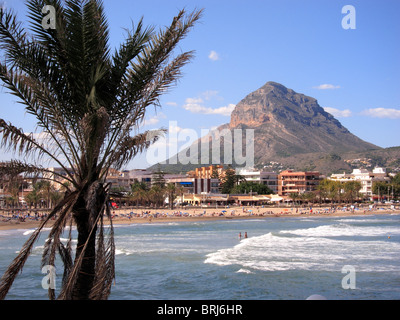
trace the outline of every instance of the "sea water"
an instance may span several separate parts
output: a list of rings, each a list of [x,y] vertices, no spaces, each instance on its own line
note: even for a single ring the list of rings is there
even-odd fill
[[[116,277],[109,299],[136,300],[147,299],[220,300],[305,299],[313,294],[322,295],[328,299],[400,299],[400,215],[388,215],[341,217],[288,217],[235,220],[157,223],[155,219],[149,224],[115,225],[116,259]],[[42,288],[42,280],[45,275],[41,273],[40,262],[46,231],[35,245],[31,256],[9,292],[7,299],[47,299],[47,291]],[[21,230],[0,231],[0,274],[4,271],[33,230]],[[63,267],[56,261],[57,275],[56,292],[60,285]],[[347,280],[352,282],[350,286],[343,285]],[[248,238],[243,238],[246,231]],[[351,277],[348,270],[352,270]]]

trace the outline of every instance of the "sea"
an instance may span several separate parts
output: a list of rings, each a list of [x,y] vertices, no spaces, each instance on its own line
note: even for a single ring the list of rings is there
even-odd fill
[[[230,219],[215,221],[186,221],[159,223],[155,220],[151,223],[124,225],[115,225],[116,261],[116,276],[109,299],[114,300],[305,300],[312,295],[319,295],[329,300],[385,300],[400,299],[400,214],[386,214],[381,215],[338,217],[307,216],[297,217],[273,217],[246,219]],[[45,275],[40,268],[40,261],[47,230],[36,244],[31,255],[6,298],[10,300],[36,300],[47,299],[47,291],[42,286]],[[33,231],[28,229],[0,231],[0,273],[2,274]],[[56,261],[56,292],[61,287],[62,266]]]

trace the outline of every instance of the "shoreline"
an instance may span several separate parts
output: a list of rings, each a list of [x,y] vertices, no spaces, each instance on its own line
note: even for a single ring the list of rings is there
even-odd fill
[[[236,207],[234,208],[222,209],[192,209],[183,210],[157,209],[159,210],[149,209],[140,210],[132,209],[118,209],[113,211],[113,225],[124,225],[152,223],[189,222],[214,221],[225,221],[251,219],[257,219],[287,217],[300,217],[304,218],[315,217],[341,217],[389,214],[400,214],[400,209],[389,209],[344,211],[342,209],[329,212],[330,207],[319,207],[310,211],[310,208],[270,208]],[[40,225],[41,221],[29,220],[22,222],[15,220],[3,221],[6,219],[0,219],[0,231],[23,229],[35,229]],[[50,220],[45,227],[47,228],[53,225],[54,220]],[[130,212],[136,212],[132,216]],[[143,212],[151,212],[147,215]]]

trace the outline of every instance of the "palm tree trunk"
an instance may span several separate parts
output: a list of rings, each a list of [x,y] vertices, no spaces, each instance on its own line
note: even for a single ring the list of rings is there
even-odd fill
[[[77,227],[78,235],[75,260],[73,264],[77,264],[83,252],[83,257],[79,273],[72,295],[72,300],[85,300],[89,299],[90,290],[92,287],[95,271],[95,256],[96,234],[96,228],[98,227],[92,225],[90,217],[90,212],[85,208],[86,204],[84,199],[79,199],[75,207],[74,219]],[[83,251],[83,250],[86,244],[86,249]]]
[[[71,298],[74,300],[86,300],[90,299],[90,294],[95,278],[96,256],[96,243],[97,223],[99,215],[103,213],[102,209],[106,198],[106,193],[102,184],[94,182],[83,194],[85,195],[79,198],[74,207],[74,219],[77,227],[78,235],[78,239],[74,264],[77,264],[83,253],[82,260]]]

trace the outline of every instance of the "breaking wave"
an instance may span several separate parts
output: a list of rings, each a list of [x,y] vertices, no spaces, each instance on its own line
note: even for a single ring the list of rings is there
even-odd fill
[[[240,270],[255,270],[268,271],[301,270],[337,271],[347,264],[357,265],[357,270],[380,271],[400,271],[397,261],[400,250],[400,243],[388,241],[388,235],[400,235],[400,228],[393,227],[375,227],[371,226],[365,227],[352,226],[344,223],[320,226],[306,229],[284,230],[277,232],[270,232],[263,235],[242,240],[240,243],[231,248],[222,249],[207,255],[205,262],[222,266],[233,265],[238,265]],[[378,237],[372,239],[368,237]],[[363,239],[359,237],[367,237]]]

